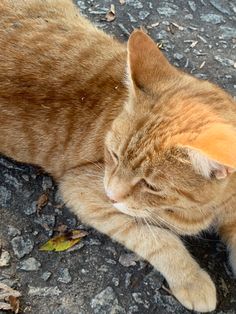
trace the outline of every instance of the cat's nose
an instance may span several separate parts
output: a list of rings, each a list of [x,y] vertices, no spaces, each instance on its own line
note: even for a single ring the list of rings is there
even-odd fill
[[[117,201],[110,198],[109,199],[113,204],[117,203]]]
[[[115,198],[115,194],[113,192],[113,190],[112,192],[109,188],[107,191],[106,189],[106,193],[109,199],[112,203],[117,203],[117,200]]]
[[[112,189],[108,189],[107,188],[106,193],[108,197],[112,203],[116,203],[119,202],[124,199],[125,195],[125,194],[120,191],[116,190],[117,191],[110,190]]]

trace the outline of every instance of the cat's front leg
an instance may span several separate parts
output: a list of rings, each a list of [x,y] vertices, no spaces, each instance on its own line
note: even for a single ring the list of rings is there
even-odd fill
[[[201,269],[188,252],[178,237],[167,230],[152,226],[151,229],[146,225],[137,224],[134,218],[126,215],[118,211],[109,202],[104,192],[103,185],[103,171],[95,165],[75,169],[69,172],[61,179],[60,186],[61,192],[68,206],[78,215],[81,220],[116,240],[148,261],[165,276],[174,295],[183,305],[189,309],[204,312],[213,311],[216,306],[216,292],[214,284],[207,273]]]

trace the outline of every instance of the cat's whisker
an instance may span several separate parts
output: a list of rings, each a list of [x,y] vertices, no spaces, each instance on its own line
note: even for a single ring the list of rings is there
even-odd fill
[[[148,222],[146,218],[143,218],[148,228],[149,229],[152,236],[155,242],[156,240],[157,242],[157,236],[155,235],[151,226]]]
[[[117,237],[117,235],[118,235],[124,231],[126,229],[127,225],[131,223],[131,222],[128,218],[127,221],[123,224],[122,228],[118,229],[115,233],[112,234],[113,238]]]
[[[161,221],[161,223],[162,223],[174,232],[179,235],[176,231],[176,230],[183,234],[184,232],[184,230],[180,229],[182,228],[177,227],[164,219],[164,218],[161,217],[157,214],[156,213],[157,218],[156,218],[157,220],[154,219],[151,214],[152,214],[150,210],[148,209],[147,208],[148,213],[149,211],[150,217],[153,221],[154,223],[158,223],[158,219],[159,221],[159,225]]]
[[[149,217],[146,217],[146,219],[151,230],[154,228],[153,224],[152,223],[150,215]],[[157,237],[159,240],[159,235],[157,233],[154,235],[155,241]],[[156,225],[159,229],[161,226],[157,224],[158,225]]]
[[[93,178],[95,178],[103,180],[104,178],[105,177],[97,175],[93,174],[95,175],[91,174],[89,174],[86,176]]]
[[[143,220],[141,219],[135,219],[137,228],[139,228],[139,234],[141,238],[142,241],[143,239],[144,241],[145,237],[144,231],[142,227],[143,227]]]
[[[201,216],[207,217],[207,214],[203,212],[201,208],[200,207],[196,207],[198,211],[203,215]]]
[[[150,217],[148,218],[152,220],[151,221],[155,222],[153,223],[159,225],[160,228],[163,228],[163,225],[169,229],[178,237],[182,239],[181,240],[185,243],[189,245],[191,245],[191,243],[184,238],[183,235],[180,234],[171,228],[170,227],[167,222],[163,221],[162,220],[162,224],[159,223],[161,222],[159,222],[152,217]]]
[[[94,162],[93,160],[89,160],[89,159],[84,158],[82,159],[88,163],[90,163],[97,167],[97,169],[101,170],[105,170],[103,169],[105,168],[103,163],[99,162]]]

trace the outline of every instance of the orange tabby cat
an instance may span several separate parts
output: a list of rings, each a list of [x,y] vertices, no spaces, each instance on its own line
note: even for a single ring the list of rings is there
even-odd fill
[[[41,166],[58,181],[64,199],[72,210],[81,220],[115,239],[147,260],[165,276],[174,295],[186,308],[204,312],[213,310],[216,306],[216,289],[208,274],[200,268],[185,248],[178,235],[193,235],[214,224],[228,245],[231,265],[236,274],[236,212],[235,208],[236,166],[236,107],[232,98],[213,84],[192,77],[171,66],[152,40],[141,31],[132,32],[127,47],[97,29],[81,16],[70,0],[1,0],[0,5],[0,152],[16,160]]]

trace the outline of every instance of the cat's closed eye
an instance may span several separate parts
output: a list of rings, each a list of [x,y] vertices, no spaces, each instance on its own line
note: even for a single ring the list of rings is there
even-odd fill
[[[148,180],[142,179],[141,182],[144,187],[153,192],[156,192],[161,191],[153,185],[148,182],[146,181]]]
[[[109,150],[109,152],[112,158],[115,163],[118,163],[119,159],[118,155],[113,151],[115,150]]]

